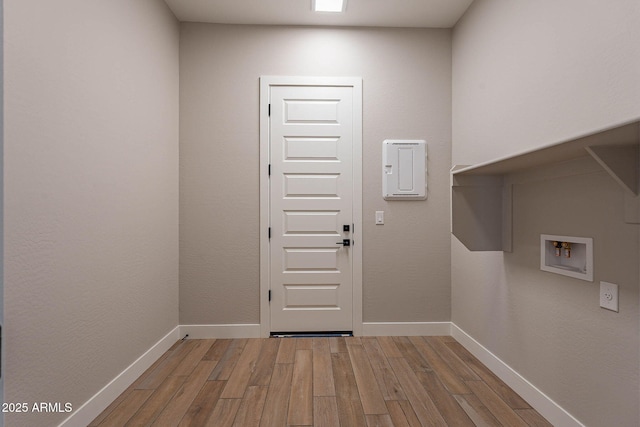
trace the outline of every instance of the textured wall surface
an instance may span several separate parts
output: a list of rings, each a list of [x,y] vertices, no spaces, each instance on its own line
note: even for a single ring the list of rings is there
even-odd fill
[[[476,0],[455,27],[453,42],[453,138],[452,156],[454,164],[473,164],[516,153],[602,129],[619,123],[636,119],[640,116],[640,42],[640,2],[633,0],[619,0],[612,2],[570,0],[559,3],[551,0],[508,2],[496,0]]]
[[[639,425],[639,319],[638,226],[623,223],[623,192],[604,172],[580,176],[519,184],[514,187],[514,253],[472,253],[452,237],[452,320],[582,422],[590,426]],[[640,3],[630,0],[605,3],[595,1],[539,2],[503,2],[492,0],[476,0],[453,32],[453,164],[473,164],[523,151],[640,117]],[[594,283],[539,271],[539,235],[543,233],[594,237]],[[599,308],[599,280],[620,284],[621,307],[618,314]]]
[[[3,346],[6,350],[5,395],[6,402],[70,402],[75,410],[178,324],[178,24],[162,0],[64,1],[23,0],[5,2],[5,303]],[[22,415],[9,414],[6,421],[9,426],[50,426],[59,424],[68,414],[58,413]]]
[[[363,311],[364,321],[448,321],[450,314],[450,242],[448,230],[448,170],[450,163],[451,87],[451,36],[449,30],[302,28],[182,24],[180,52],[180,320],[182,324],[259,323],[259,79],[260,75],[321,76],[359,76],[363,78],[363,168],[364,256]],[[407,139],[427,139],[429,146],[429,199],[425,202],[385,202],[381,196],[381,143],[386,138]],[[385,226],[374,226],[375,210],[385,210]]]

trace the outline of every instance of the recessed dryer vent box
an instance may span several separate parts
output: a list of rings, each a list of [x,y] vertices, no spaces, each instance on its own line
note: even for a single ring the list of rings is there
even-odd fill
[[[425,200],[427,196],[426,164],[427,162],[426,141],[422,140],[384,140],[383,145],[383,198],[386,200]]]
[[[541,234],[540,242],[540,266],[541,270],[588,281],[593,281],[593,238],[588,238]]]

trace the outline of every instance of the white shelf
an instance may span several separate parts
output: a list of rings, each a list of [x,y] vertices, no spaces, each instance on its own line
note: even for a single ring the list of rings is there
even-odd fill
[[[452,232],[470,251],[511,251],[511,188],[508,177],[518,173],[576,159],[592,157],[625,191],[625,222],[636,224],[640,223],[640,126],[640,119],[624,124],[514,155],[471,166],[454,166],[451,171],[452,196],[451,201]]]

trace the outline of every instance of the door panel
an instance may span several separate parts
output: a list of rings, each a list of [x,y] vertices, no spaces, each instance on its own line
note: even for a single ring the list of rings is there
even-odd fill
[[[285,138],[285,155],[284,157],[285,161],[339,161],[337,148],[339,139],[335,138],[309,137],[305,138]]]
[[[339,117],[338,105],[341,100],[312,100],[314,99],[300,100],[291,99],[289,100],[284,100],[284,106],[285,110],[284,117],[284,122],[288,124],[301,123],[305,123],[309,124],[314,123],[338,123]]]
[[[328,284],[324,285],[285,285],[285,309],[298,309],[321,308],[335,310],[339,310],[338,284]],[[314,305],[310,306],[308,301],[311,297],[314,301]]]
[[[352,149],[353,139],[353,88],[324,86],[272,86],[270,90],[271,115],[270,120],[270,212],[272,235],[270,246],[271,332],[352,331],[352,261],[351,248],[336,244],[351,237],[350,232],[343,232],[343,225],[352,225],[353,171]]]
[[[322,175],[308,174],[284,174],[284,181],[285,186],[284,193],[285,198],[339,198],[338,194],[338,184],[339,174],[326,174]]]
[[[339,211],[283,211],[283,217],[284,221],[283,228],[283,235],[305,234],[312,235],[332,235],[337,238],[341,236],[335,232],[339,229],[338,218]]]

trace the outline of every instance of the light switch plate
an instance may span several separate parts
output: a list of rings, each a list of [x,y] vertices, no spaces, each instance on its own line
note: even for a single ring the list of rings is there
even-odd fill
[[[618,285],[607,282],[600,281],[600,307],[616,312],[620,311],[619,310]]]
[[[375,214],[375,224],[378,225],[383,225],[384,223],[384,211],[376,211]]]

